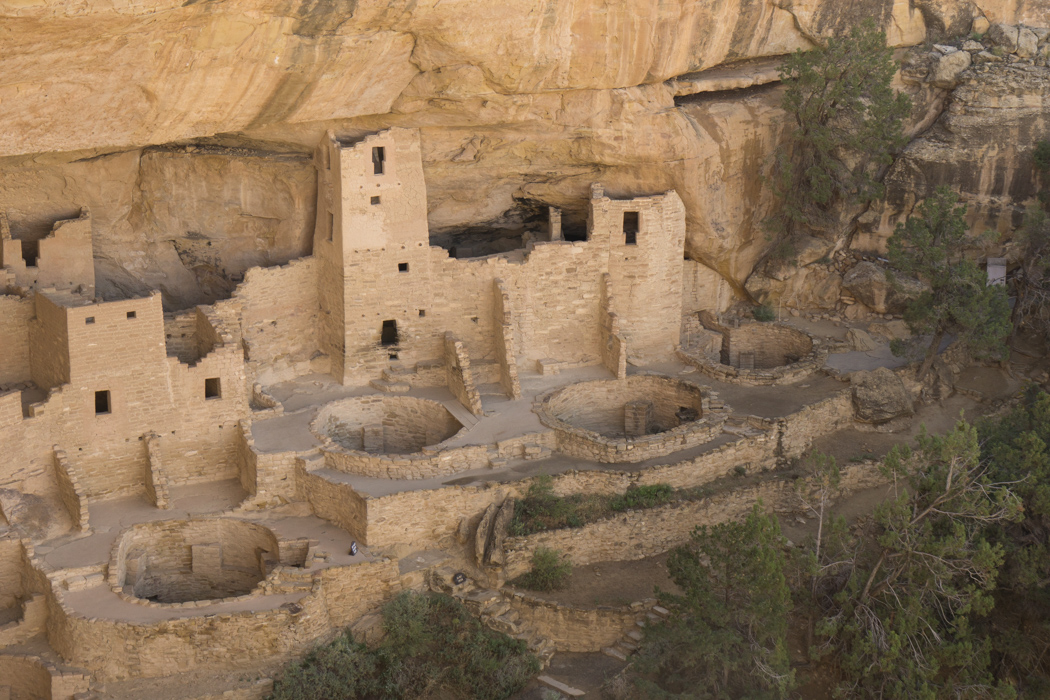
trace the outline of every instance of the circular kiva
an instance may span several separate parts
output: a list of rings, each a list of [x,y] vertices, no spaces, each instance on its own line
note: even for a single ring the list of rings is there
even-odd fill
[[[826,361],[828,349],[820,339],[796,328],[776,323],[745,323],[736,328],[722,327],[718,329],[722,336],[720,349],[707,354],[697,351],[680,353],[683,358],[709,376],[724,381],[741,384],[770,385],[798,380],[821,368]]]
[[[209,519],[156,521],[134,525],[126,530],[115,543],[110,564],[110,586],[125,598],[165,605],[185,604],[191,601],[219,601],[260,593],[259,586],[275,569],[284,566],[302,567],[306,556],[308,541],[290,541],[281,543],[270,529],[258,524],[231,518],[207,518]]]
[[[387,396],[369,395],[332,402],[322,407],[312,425],[315,434],[347,450],[377,454],[411,454],[421,451],[424,447],[440,443],[455,435],[463,427],[442,404],[435,401],[405,396]]]
[[[702,388],[689,382],[661,375],[643,374],[620,380],[593,381],[574,384],[548,393],[538,399],[534,408],[543,423],[556,431],[558,451],[575,457],[601,462],[637,462],[669,454],[708,442],[719,434],[730,410],[726,407],[711,408],[708,393]]]
[[[454,436],[464,427],[441,403],[416,397],[369,395],[335,401],[322,407],[312,423],[312,430],[321,440],[326,466],[347,473],[378,478],[419,479],[446,475],[474,467],[487,460],[487,448],[475,446],[444,449],[441,444]]]

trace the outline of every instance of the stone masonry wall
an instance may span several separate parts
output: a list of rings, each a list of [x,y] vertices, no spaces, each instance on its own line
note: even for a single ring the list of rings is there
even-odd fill
[[[754,486],[722,492],[698,501],[629,512],[579,527],[543,532],[525,537],[508,538],[505,544],[507,561],[501,576],[509,580],[530,570],[532,553],[540,546],[556,550],[566,555],[577,566],[603,561],[637,560],[661,553],[688,541],[691,532],[697,525],[711,525],[743,518],[759,500],[767,510],[792,512],[800,508],[793,480],[777,480],[764,481]],[[841,471],[840,495],[886,482],[873,463],[848,466]]]
[[[4,290],[0,289],[0,386],[25,382],[31,379],[29,348],[29,323],[33,315],[33,301],[28,298],[2,294]]]
[[[541,635],[553,641],[558,651],[577,652],[595,652],[615,644],[628,631],[634,627],[641,612],[630,607],[584,607],[572,606],[546,600],[518,591],[509,592],[504,588],[503,595],[526,626]]]
[[[71,518],[74,528],[82,532],[89,530],[89,509],[85,493],[80,483],[75,467],[71,464],[65,451],[57,448],[54,451],[54,458],[55,470],[60,498]]]
[[[160,295],[91,305],[73,297],[36,295],[36,318],[31,325],[34,381],[41,387],[53,389],[46,400],[30,407],[30,416],[14,424],[0,426],[0,442],[11,451],[10,466],[25,469],[49,468],[47,460],[55,444],[73,456],[80,480],[89,501],[144,491],[147,460],[143,436],[151,431],[160,435],[163,461],[173,484],[233,477],[238,472],[237,419],[248,412],[248,396],[240,350],[224,330],[221,335],[222,344],[190,367],[167,355]],[[220,395],[208,399],[205,394],[206,379],[216,379],[221,387]],[[98,411],[95,398],[98,391],[108,392],[108,411]],[[205,341],[213,346],[221,334],[213,327]],[[0,482],[16,477],[0,465]]]
[[[784,457],[791,458],[801,456],[809,447],[816,438],[853,424],[853,409],[850,389],[844,389],[824,399],[782,419],[781,449]]]
[[[740,367],[740,353],[752,353],[754,358],[753,369],[771,369],[796,362],[809,354],[812,349],[812,342],[808,335],[790,327],[777,324],[757,323],[748,323],[728,331],[727,336],[723,344],[723,364]]]
[[[448,388],[459,401],[474,415],[484,415],[480,395],[472,373],[470,359],[463,343],[450,333],[446,333],[444,342],[445,354],[445,364],[448,374]]]
[[[313,257],[306,257],[278,267],[250,269],[230,300],[216,305],[223,313],[231,312],[221,307],[234,307],[239,316],[241,332],[247,355],[247,365],[253,381],[261,381],[268,384],[316,371],[311,361],[321,348],[318,333],[320,308],[318,297],[318,261]]]
[[[496,356],[500,367],[500,384],[505,394],[510,398],[514,400],[521,398],[521,391],[517,367],[517,344],[515,336],[514,320],[509,297],[504,282],[500,279],[494,279],[494,316],[497,326],[497,341],[495,345]]]

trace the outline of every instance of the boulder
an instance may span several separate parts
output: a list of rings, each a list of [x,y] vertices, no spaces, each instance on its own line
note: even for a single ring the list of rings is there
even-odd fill
[[[966,51],[956,51],[942,56],[938,61],[931,75],[930,83],[935,86],[948,89],[952,88],[958,83],[959,77],[970,66],[972,61],[970,53]]]
[[[868,328],[869,334],[876,337],[883,338],[887,341],[891,341],[897,339],[903,340],[911,337],[911,331],[903,321],[897,320],[886,322],[879,322],[871,323]]]
[[[895,285],[891,284],[887,278],[885,269],[871,262],[861,262],[846,273],[843,279],[843,287],[851,292],[856,299],[877,313],[901,313],[908,301],[921,293],[923,289],[922,283],[916,280],[897,276]]]
[[[974,19],[971,26],[971,32],[980,35],[987,33],[990,27],[990,23],[988,19],[982,16]]]
[[[991,26],[988,33],[990,40],[994,46],[1000,47],[1008,53],[1013,53],[1017,51],[1018,47],[1018,37],[1019,33],[1018,26],[1000,23]]]
[[[1036,34],[1029,29],[1021,27],[1018,32],[1017,53],[1019,57],[1030,58],[1035,57],[1038,51],[1038,39]]]
[[[852,328],[847,331],[846,337],[853,350],[865,352],[871,351],[876,349],[878,344],[866,331],[859,329]]]
[[[874,424],[883,424],[897,418],[911,415],[913,411],[911,397],[900,377],[887,368],[879,368],[873,371],[857,372],[851,375],[852,399],[855,419],[860,422]]]

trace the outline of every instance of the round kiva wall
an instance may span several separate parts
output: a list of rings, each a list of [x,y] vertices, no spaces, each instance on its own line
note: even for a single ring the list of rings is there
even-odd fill
[[[767,370],[797,363],[810,354],[813,349],[813,341],[809,335],[799,330],[784,325],[761,323],[750,323],[727,331],[724,335],[720,360],[722,364],[741,369]]]
[[[123,590],[124,594],[159,603],[177,603],[234,597],[249,594],[265,577],[269,568],[279,561],[279,546],[277,538],[268,528],[245,521],[219,518],[188,521],[159,521],[135,525],[125,532],[118,541],[114,557],[116,569],[110,576]]]
[[[315,434],[347,450],[377,454],[409,454],[419,452],[424,447],[440,443],[455,435],[463,426],[444,406],[435,401],[403,396],[394,397],[371,395],[331,402],[321,409],[312,424]]]
[[[570,385],[543,396],[537,402],[536,411],[542,422],[556,431],[559,451],[576,457],[602,462],[636,462],[668,454],[709,441],[719,434],[729,409],[712,410],[702,388],[689,382],[658,375],[635,375],[623,380],[593,381]]]

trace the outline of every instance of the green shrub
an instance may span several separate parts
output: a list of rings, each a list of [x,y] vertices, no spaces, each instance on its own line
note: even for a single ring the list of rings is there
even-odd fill
[[[534,552],[532,558],[532,569],[528,572],[511,581],[513,585],[532,590],[548,592],[565,588],[571,575],[572,569],[572,564],[567,558],[563,558],[560,552],[544,547],[538,547]]]
[[[653,484],[627,490],[624,495],[614,497],[610,502],[610,508],[617,512],[627,510],[650,508],[671,502],[676,497],[674,488],[666,484]]]
[[[762,322],[770,322],[775,320],[776,316],[776,312],[767,304],[763,304],[755,307],[752,310],[752,314],[755,320]]]
[[[456,600],[446,595],[401,593],[383,609],[386,636],[374,650],[355,642],[348,631],[331,643],[315,649],[301,661],[290,665],[276,681],[271,700],[313,700],[319,697],[334,700],[379,699],[401,700],[456,697],[477,700],[504,700],[520,690],[539,670],[539,662],[527,649],[526,643],[485,627]]]

